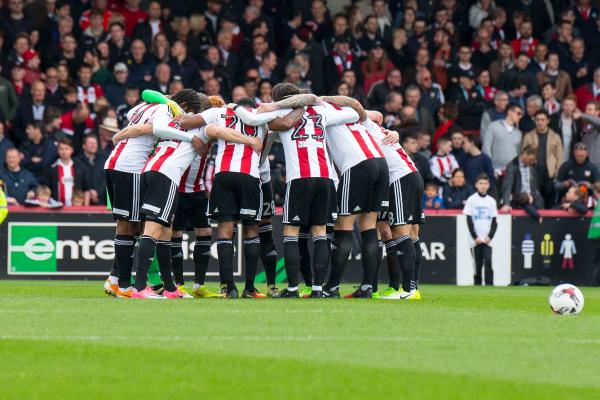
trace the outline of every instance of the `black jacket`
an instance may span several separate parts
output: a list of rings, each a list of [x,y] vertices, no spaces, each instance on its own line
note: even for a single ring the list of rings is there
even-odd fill
[[[510,205],[514,207],[519,207],[519,205],[516,201],[522,191],[521,190],[521,174],[519,166],[519,157],[515,157],[507,166],[506,170],[506,174],[502,183],[502,205]],[[534,200],[534,205],[539,209],[544,207],[544,201],[538,189],[537,174],[535,166],[529,166],[530,186],[530,193]]]
[[[462,209],[464,206],[468,197],[474,193],[474,189],[468,183],[461,187],[450,186],[449,184],[446,184],[443,189],[443,196],[444,204],[446,209]]]
[[[574,145],[582,140],[581,131],[581,126],[579,122],[572,117],[571,129],[572,133],[571,141],[569,149],[564,149],[564,151],[568,151],[569,157],[571,159]],[[561,117],[561,113],[559,112],[552,115],[549,126],[550,128],[559,134],[564,146],[563,127],[563,123]]]

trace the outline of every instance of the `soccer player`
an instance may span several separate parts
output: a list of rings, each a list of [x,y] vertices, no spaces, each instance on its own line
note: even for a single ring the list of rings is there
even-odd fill
[[[375,278],[378,256],[377,219],[382,203],[387,200],[388,182],[388,167],[381,150],[363,123],[358,122],[351,124],[330,125],[327,130],[329,152],[341,176],[337,194],[337,203],[338,217],[334,229],[332,260],[332,270],[324,294],[329,297],[339,298],[339,283],[352,248],[352,232],[355,223],[358,219],[362,240],[362,249],[363,277],[360,287],[347,297],[360,298],[372,298],[372,284]],[[339,111],[343,109],[336,104],[353,106],[360,116],[362,121],[366,120],[366,113],[358,101],[347,97],[336,96],[334,97],[321,97],[326,108]]]
[[[381,145],[389,170],[389,209],[380,212],[378,227],[381,237],[385,244],[390,282],[389,287],[381,294],[380,299],[420,299],[418,288],[421,254],[418,236],[419,225],[424,223],[424,214],[422,210],[421,197],[423,190],[423,181],[415,165],[400,144]],[[365,124],[377,142],[381,142],[385,136],[379,125],[384,119],[379,112],[367,111],[369,118]]]
[[[241,220],[243,226],[245,263],[246,267],[246,282],[242,297],[247,298],[261,298],[266,296],[255,288],[254,283],[259,255],[259,239],[258,225],[262,218],[262,197],[259,168],[260,156],[254,153],[249,146],[219,140],[215,166],[215,178],[209,202],[209,215],[218,221],[218,233],[217,248],[221,275],[226,287],[226,298],[235,298],[239,296],[233,277],[233,238],[236,222]],[[193,127],[203,122],[232,128],[248,137],[262,141],[266,133],[265,126],[253,126],[244,124],[238,116],[239,112],[254,113],[256,105],[252,99],[244,98],[236,105],[231,105],[225,108],[213,108],[198,115],[183,118],[182,123],[185,128]],[[292,126],[301,113],[298,109],[295,118],[290,119],[284,126]],[[254,111],[248,111],[243,107],[249,107]]]
[[[299,123],[284,132],[269,124],[270,129],[278,131],[285,152],[287,186],[284,204],[284,258],[289,287],[280,291],[279,297],[290,298],[298,297],[298,275],[300,260],[298,242],[300,226],[310,225],[315,250],[313,260],[314,280],[311,297],[323,297],[322,288],[327,272],[329,257],[329,248],[326,235],[326,225],[330,217],[329,201],[334,195],[330,160],[326,148],[326,127],[332,125],[358,122],[358,114],[352,109],[333,110],[319,105],[306,107]],[[278,105],[261,105],[263,111],[273,111],[260,114],[240,113],[240,117],[244,123],[255,126],[268,123],[276,117],[288,114],[289,109],[278,110],[276,108],[290,106],[279,101],[300,93],[300,89],[291,83],[280,83],[273,88],[273,99]]]
[[[133,261],[135,235],[139,233],[141,220],[140,216],[141,196],[141,172],[148,159],[148,155],[152,153],[156,140],[153,136],[148,135],[114,140],[116,145],[104,165],[109,199],[112,206],[112,213],[117,222],[115,238],[115,256],[117,271],[113,269],[103,287],[106,292],[119,297],[130,297],[119,293],[119,288],[128,288],[131,284],[131,273]],[[156,118],[161,117],[170,121],[171,113],[166,105],[142,103],[128,111],[127,117],[129,124],[126,130],[131,130],[135,127],[150,123]],[[173,100],[177,102],[181,99],[182,95],[174,95]]]
[[[277,252],[274,242],[271,222],[271,218],[275,212],[275,206],[271,181],[270,164],[268,157],[265,157],[259,168],[261,184],[261,190],[263,195],[262,208],[262,218],[259,225],[260,257],[265,271],[267,286],[267,297],[273,297],[278,294],[278,290],[276,286],[276,274]],[[263,149],[263,151],[268,153],[269,149]]]
[[[165,289],[163,293],[165,298],[179,298],[192,297],[179,291],[171,278],[171,226],[178,199],[178,187],[185,170],[191,165],[196,156],[196,148],[205,149],[210,137],[248,144],[253,151],[259,151],[263,144],[259,141],[239,134],[231,129],[211,125],[188,132],[182,131],[177,120],[161,119],[152,122],[152,133],[167,139],[160,142],[145,166],[142,175],[144,190],[141,212],[145,215],[145,224],[138,251],[138,268],[136,274],[135,289],[128,288],[132,298],[162,298],[152,291],[150,287],[145,287],[148,268],[153,259],[155,248],[159,264],[159,268]],[[210,103],[207,97],[189,89],[184,89],[176,94],[182,94],[177,101],[174,95],[174,99],[187,112],[197,112],[210,107]],[[193,145],[192,141],[202,140],[202,146]],[[206,152],[201,150],[200,155],[204,156]]]

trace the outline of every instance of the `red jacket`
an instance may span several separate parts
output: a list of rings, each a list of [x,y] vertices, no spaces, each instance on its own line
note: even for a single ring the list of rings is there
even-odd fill
[[[594,97],[593,92],[593,84],[591,83],[579,87],[575,92],[575,96],[577,97],[577,102],[579,110],[585,111],[585,108],[588,102],[595,100],[600,102],[600,93]]]
[[[513,53],[515,57],[521,52],[525,52],[530,58],[533,57],[535,48],[540,41],[534,38],[530,38],[529,44],[521,38],[512,40]]]

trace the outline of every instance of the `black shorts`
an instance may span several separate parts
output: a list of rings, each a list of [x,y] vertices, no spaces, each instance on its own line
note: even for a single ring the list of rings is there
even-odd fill
[[[261,184],[262,196],[263,196],[262,203],[262,219],[268,219],[275,215],[275,205],[273,197],[273,191],[271,181]]]
[[[387,163],[384,158],[373,158],[364,161],[345,171],[341,176],[337,194],[339,216],[344,216],[372,212],[380,212],[383,203],[388,197],[389,175]]]
[[[318,226],[325,225],[333,218],[331,210],[331,203],[333,198],[335,198],[335,190],[331,179],[327,178],[301,178],[290,181],[287,185],[284,206],[283,223],[295,226]]]
[[[204,192],[184,193],[179,192],[179,200],[173,224],[173,229],[177,231],[182,231],[191,228],[195,229],[200,228],[209,228],[210,226],[207,215],[208,209],[208,198]]]
[[[329,205],[330,203],[329,214],[329,219],[327,223],[327,226],[329,226],[333,227],[335,224],[337,220],[338,216],[338,205],[336,195],[336,189],[335,184],[333,180],[331,180],[330,185],[331,186],[330,191],[333,194],[331,195]]]
[[[144,216],[146,221],[150,221],[155,222],[167,227],[171,226],[173,222],[179,196],[178,185],[165,175],[156,171],[147,171],[142,174],[142,191],[143,195],[142,200],[141,212]]]
[[[389,210],[381,212],[379,216],[379,220],[388,220],[391,226],[395,226],[409,224],[422,224],[426,221],[422,206],[423,181],[421,175],[417,172],[413,172],[395,181],[390,185],[389,192]]]
[[[233,172],[221,172],[216,174],[211,192],[209,204],[209,217],[220,222],[241,220],[243,224],[248,225],[258,224],[262,217],[262,194],[260,180],[248,174]]]
[[[141,178],[140,174],[136,174],[113,170],[105,170],[107,192],[110,202],[114,219],[123,220],[131,222],[137,222],[141,221],[140,217],[141,195]]]

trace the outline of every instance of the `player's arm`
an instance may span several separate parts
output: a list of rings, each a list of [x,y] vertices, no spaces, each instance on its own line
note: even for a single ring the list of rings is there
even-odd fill
[[[264,125],[269,123],[280,116],[280,112],[279,111],[260,113],[256,112],[256,113],[241,106],[232,104],[228,104],[228,108],[232,108],[243,123],[250,126],[255,126],[253,127]]]
[[[279,117],[271,121],[268,125],[269,129],[273,131],[279,132],[283,132],[292,129],[302,117],[304,114],[305,110],[303,107],[295,108],[295,109],[283,117]]]
[[[188,130],[201,127],[207,125],[207,123],[204,118],[201,114],[187,114],[182,116],[180,120],[180,125],[182,129]]]
[[[315,105],[319,103],[319,99],[316,95],[312,94],[298,94],[282,100],[272,103],[263,103],[257,108],[257,112],[260,113],[269,112],[283,109],[292,108],[304,107],[311,106]]]
[[[355,123],[359,121],[359,114],[353,109],[349,107],[345,107],[339,110],[328,108],[323,107],[324,124],[325,126],[334,125],[344,124]]]
[[[231,128],[221,127],[214,124],[209,124],[206,129],[206,133],[210,138],[217,139],[221,139],[227,141],[227,142],[238,143],[246,145],[251,146],[256,153],[260,154],[262,147],[262,143],[260,139],[242,134]]]
[[[377,111],[371,110],[366,110],[366,112],[367,118],[368,118],[377,124],[381,126],[383,122],[383,114]]]
[[[155,117],[152,124],[153,130],[153,134],[157,137],[166,140],[176,140],[188,142],[191,142],[194,137],[195,137],[193,133],[186,132],[169,126],[171,119],[168,115],[162,114]]]
[[[350,97],[344,96],[322,96],[318,98],[321,101],[334,104],[340,107],[349,107],[355,110],[358,114],[361,121],[365,121],[367,117],[366,111],[361,104],[357,100]]]
[[[153,135],[152,124],[140,124],[138,125],[130,125],[126,127],[120,131],[114,136],[112,140],[114,144],[115,144],[124,139],[129,138],[137,137],[145,135]]]

